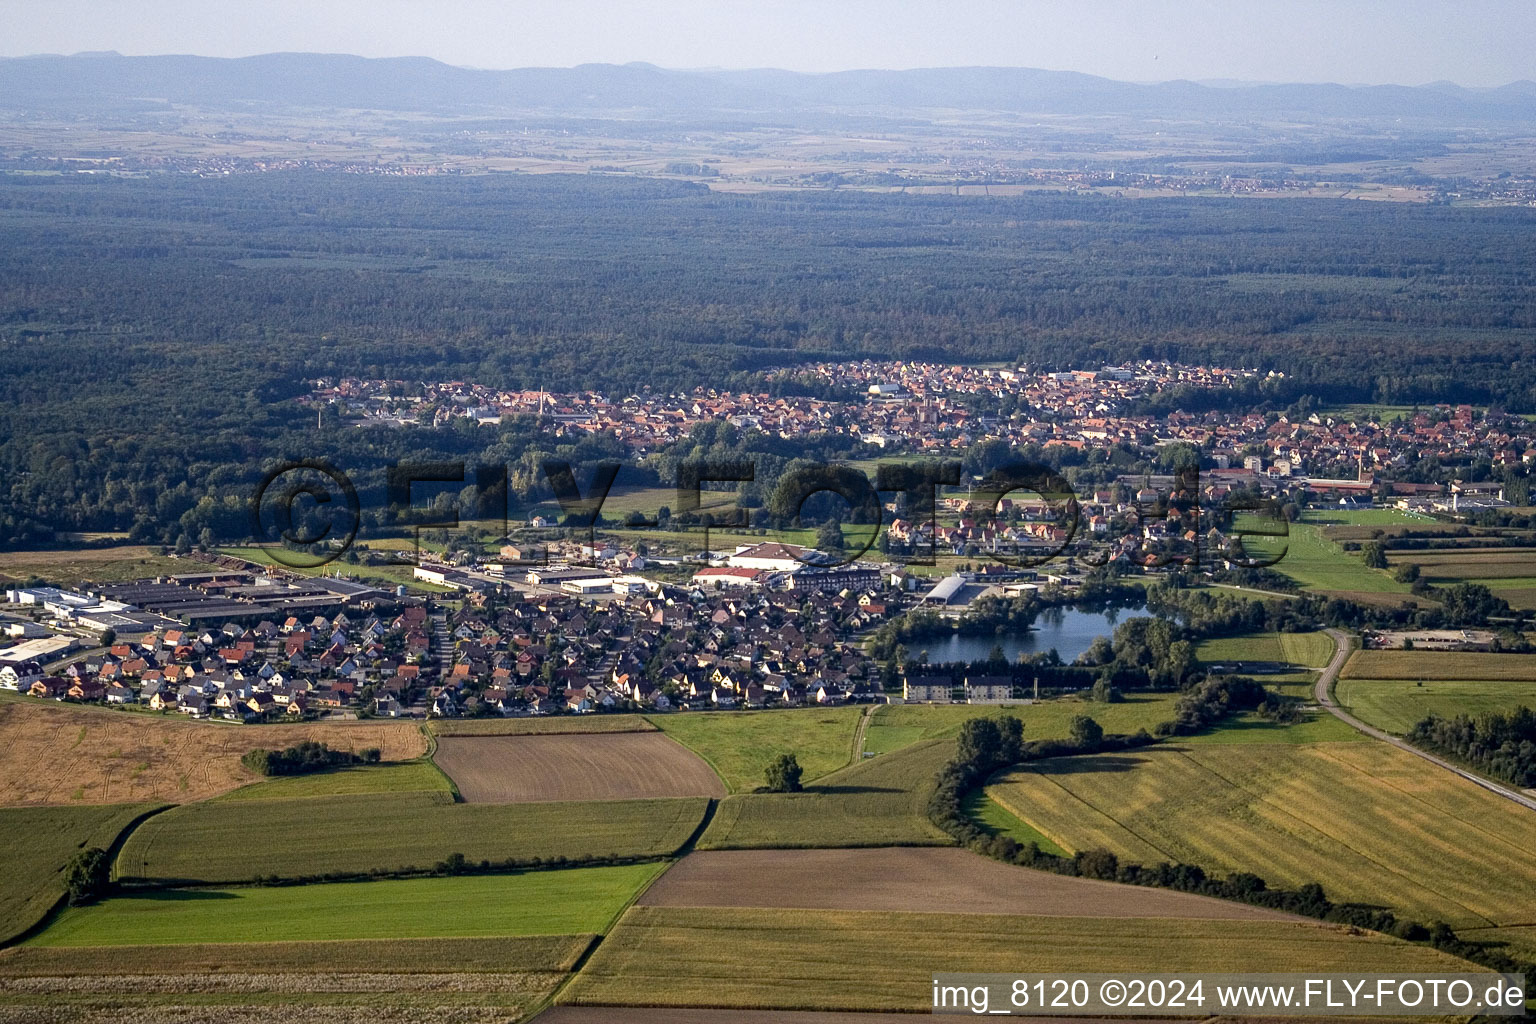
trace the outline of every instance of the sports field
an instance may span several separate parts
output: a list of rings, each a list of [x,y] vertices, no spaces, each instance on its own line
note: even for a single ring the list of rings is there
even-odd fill
[[[1026,960],[1032,972],[1114,969],[1121,971],[1210,971],[1214,963],[1229,971],[1465,971],[1474,968],[1428,948],[1317,923],[982,915],[820,910],[677,908],[637,906],[630,909],[559,998],[563,1004],[636,1002],[638,992],[649,1005],[760,1008],[930,1011],[930,976],[934,971],[1013,972]]]
[[[116,897],[93,906],[67,910],[30,944],[49,946],[109,946],[215,942],[257,942],[278,937],[290,941],[539,935],[562,935],[605,931],[614,916],[664,867],[657,863],[482,876],[396,880],[266,888],[160,890]]]
[[[427,869],[457,851],[472,862],[617,856],[648,857],[673,854],[703,821],[706,799],[596,801],[580,803],[461,804],[442,793],[318,797],[302,800],[216,801],[179,807],[150,819],[128,838],[116,866],[120,877],[239,884],[258,877],[304,878],[333,873]]]
[[[1167,745],[1130,753],[1040,762],[1006,773],[990,790],[1001,802],[1069,850],[1105,847],[1134,862],[1185,861],[1215,872],[1252,871],[1277,886],[1319,882],[1333,898],[1383,905],[1423,920],[1445,920],[1454,927],[1526,923],[1536,917],[1536,869],[1527,852],[1536,845],[1536,816],[1448,772],[1384,743]]]
[[[1509,712],[1520,706],[1536,708],[1536,682],[1457,680],[1408,680],[1344,679],[1336,685],[1335,696],[1339,703],[1362,721],[1398,735],[1407,734],[1424,716],[1435,715],[1449,718],[1463,714],[1474,716],[1492,711]]]
[[[1536,682],[1536,655],[1529,655],[1476,652],[1403,650],[1358,650],[1352,654],[1340,674],[1341,679],[1419,679]]]
[[[110,847],[122,830],[140,814],[150,809],[149,805],[108,805],[94,806],[0,809],[0,853],[6,866],[0,877],[0,941],[5,941],[39,922],[64,894],[61,869],[84,846]]]
[[[804,772],[806,782],[846,766],[852,758],[853,737],[863,709],[853,706],[834,708],[814,708],[744,712],[692,712],[652,715],[650,720],[663,731],[700,755],[719,775],[732,793],[748,792],[764,784],[765,769],[780,754],[793,753]]]
[[[807,785],[801,794],[739,794],[722,801],[699,843],[699,849],[774,847],[826,847],[949,844],[953,841],[928,820],[926,810],[938,770],[954,755],[954,741],[942,739],[923,742],[901,751],[850,766]]]
[[[1158,722],[1171,718],[1175,695],[1131,693],[1120,703],[1098,703],[1074,696],[1043,701],[1039,704],[975,705],[913,704],[877,706],[865,731],[864,753],[885,754],[924,740],[956,736],[963,722],[974,717],[1015,716],[1023,722],[1025,739],[1064,738],[1069,737],[1069,723],[1074,716],[1089,715],[1110,733],[1132,733],[1141,728],[1151,730]]]
[[[452,778],[464,800],[473,803],[516,803],[538,801],[579,801],[726,795],[722,782],[702,759],[668,736],[655,731],[551,735],[440,737],[434,760]]]

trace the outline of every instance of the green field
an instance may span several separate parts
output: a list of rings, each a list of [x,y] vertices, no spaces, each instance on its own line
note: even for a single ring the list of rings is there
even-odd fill
[[[221,801],[244,801],[387,793],[430,792],[451,792],[451,787],[442,772],[426,760],[373,765],[344,767],[306,775],[270,778],[232,791],[214,799]]]
[[[663,908],[633,906],[557,1000],[563,1003],[690,1005],[748,1008],[929,1011],[932,1007],[930,975],[939,971],[1011,973],[1027,962],[1029,971],[1210,971],[1215,964],[1225,971],[1467,971],[1475,968],[1424,946],[1411,945],[1374,934],[1349,934],[1345,928],[1307,922],[1025,917],[851,911]]]
[[[1431,714],[1449,718],[1462,714],[1474,716],[1493,711],[1508,712],[1521,705],[1536,709],[1536,682],[1452,680],[1378,680],[1344,679],[1336,685],[1335,695],[1338,702],[1363,721],[1392,733],[1404,735],[1421,719]]]
[[[1175,694],[1130,693],[1121,703],[1098,703],[1074,696],[1043,701],[1039,704],[979,705],[910,704],[877,706],[865,732],[864,749],[865,754],[885,754],[924,740],[957,736],[962,723],[974,717],[1013,716],[1023,720],[1025,739],[1068,738],[1070,720],[1079,715],[1092,716],[1107,732],[1132,733],[1141,728],[1150,730],[1159,722],[1171,718]]]
[[[151,819],[129,836],[116,866],[120,877],[222,884],[246,882],[258,877],[306,878],[331,873],[427,869],[457,851],[473,862],[614,856],[651,857],[673,854],[698,827],[708,802],[704,798],[498,805],[453,803],[446,793],[320,797],[302,800],[218,801],[181,806]]]
[[[1260,662],[1283,663],[1305,669],[1320,669],[1325,666],[1334,653],[1334,643],[1325,632],[1318,631],[1305,633],[1261,633],[1203,639],[1197,643],[1197,656],[1204,663],[1235,662]]]
[[[1327,711],[1319,709],[1302,712],[1302,719],[1293,723],[1283,724],[1268,720],[1256,713],[1246,712],[1230,717],[1215,728],[1196,735],[1178,737],[1177,743],[1194,746],[1259,743],[1303,744],[1332,742],[1366,742],[1370,739]],[[1266,677],[1265,684],[1277,690],[1310,699],[1312,695],[1311,685],[1276,686]]]
[[[1405,650],[1358,650],[1353,653],[1340,674],[1341,679],[1488,680],[1506,682],[1536,682],[1536,655],[1528,655],[1479,652]]]
[[[1344,514],[1320,514],[1308,513],[1304,522],[1291,524],[1287,538],[1244,538],[1250,554],[1274,556],[1284,550],[1284,555],[1272,567],[1308,590],[1344,593],[1409,594],[1409,585],[1396,582],[1386,571],[1366,567],[1359,553],[1349,552],[1323,534],[1321,523],[1351,521],[1368,511],[1386,514],[1388,510],[1362,510],[1346,520],[1339,517]]]
[[[795,794],[742,794],[724,799],[699,844],[700,849],[784,847],[835,847],[948,844],[952,841],[928,820],[926,810],[937,772],[953,754],[953,741],[936,739],[884,757],[869,759],[824,777]]]
[[[265,888],[159,890],[113,898],[93,906],[66,910],[29,944],[49,946],[106,946],[216,942],[303,941],[578,934],[605,931],[615,916],[665,867],[661,862],[473,877],[432,878]]]
[[[584,715],[564,715],[545,717],[474,719],[432,719],[427,726],[435,736],[503,736],[655,731],[655,726],[641,715],[628,715],[588,714]]]
[[[1039,849],[1045,852],[1060,855],[1066,852],[1049,838],[1020,818],[982,788],[968,792],[963,806],[967,815],[982,825],[990,834],[1007,836],[1022,844],[1035,843]]]
[[[1444,920],[1456,927],[1526,923],[1536,917],[1536,868],[1528,854],[1536,845],[1536,817],[1469,782],[1379,741],[1350,743],[1165,745],[1131,753],[1039,762],[1013,770],[998,780],[992,791],[1017,814],[1068,850],[1103,847],[1138,862],[1183,861],[1217,872],[1248,870],[1281,887],[1319,881],[1333,898],[1383,905],[1423,920]]]
[[[0,877],[0,941],[4,941],[33,926],[45,916],[65,893],[60,871],[79,849],[89,846],[109,848],[125,827],[136,817],[149,809],[148,805],[98,805],[73,807],[0,808],[0,850],[7,868]]]
[[[803,771],[806,782],[848,765],[851,759],[853,738],[862,709],[855,706],[743,712],[687,712],[652,716],[650,720],[663,731],[694,751],[707,761],[733,793],[748,792],[764,784],[764,771],[772,760],[782,753],[794,753]]]

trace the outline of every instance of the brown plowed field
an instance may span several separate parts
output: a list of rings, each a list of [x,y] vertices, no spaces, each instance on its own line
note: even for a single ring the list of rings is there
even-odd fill
[[[705,761],[661,732],[465,737],[440,737],[435,758],[438,765],[452,778],[464,800],[471,803],[505,803],[628,799],[700,796],[724,797],[726,788]]]
[[[0,704],[0,805],[95,804],[201,800],[244,785],[260,777],[239,764],[241,755],[253,748],[279,749],[312,739],[343,751],[380,747],[384,760],[406,760],[424,755],[427,741],[414,723],[382,721],[259,725],[188,721],[184,717],[65,705],[17,698]]]
[[[1222,920],[1296,920],[1279,912],[1183,893],[1069,877],[1011,866],[953,847],[889,847],[872,849],[751,850],[694,852],[681,860],[648,889],[638,902],[642,905],[669,907],[756,907],[1122,918],[1172,918]]]

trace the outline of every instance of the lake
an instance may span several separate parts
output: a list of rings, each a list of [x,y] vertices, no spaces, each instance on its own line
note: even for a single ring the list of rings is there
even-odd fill
[[[1015,662],[1021,653],[1032,654],[1055,649],[1064,662],[1070,663],[1090,647],[1095,638],[1112,634],[1116,624],[1124,619],[1146,614],[1142,608],[1111,608],[1099,611],[1080,610],[1068,607],[1052,607],[1039,612],[1032,630],[994,635],[958,635],[909,641],[908,648],[913,657],[926,649],[929,664],[979,661],[988,658],[994,646],[1001,646],[1009,662]]]

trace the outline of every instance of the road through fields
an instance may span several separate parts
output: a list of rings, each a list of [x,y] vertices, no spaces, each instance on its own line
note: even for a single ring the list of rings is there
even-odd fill
[[[1422,750],[1401,739],[1368,724],[1350,714],[1335,702],[1332,693],[1333,684],[1352,652],[1351,638],[1340,630],[1330,628],[1325,631],[1335,643],[1336,647],[1333,657],[1319,676],[1315,690],[1317,701],[1333,715],[1364,734],[1385,742],[1456,774],[1481,787],[1536,812],[1536,800]]]

